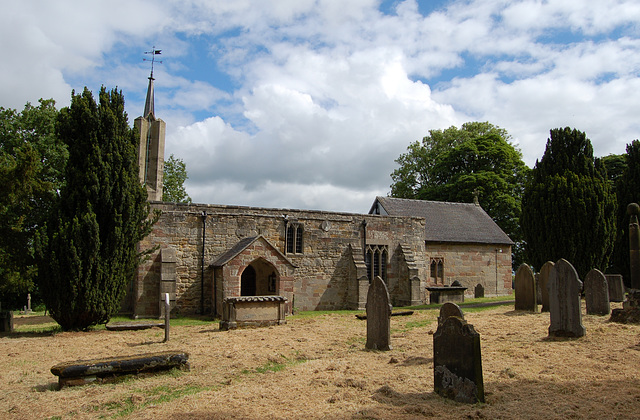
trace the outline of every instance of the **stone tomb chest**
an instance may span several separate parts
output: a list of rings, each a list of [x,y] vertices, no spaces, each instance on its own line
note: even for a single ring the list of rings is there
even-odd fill
[[[285,324],[286,305],[287,299],[282,296],[244,296],[240,297],[230,297],[223,299],[223,310],[222,319],[220,323],[220,330],[227,330],[246,327],[258,327]]]
[[[460,283],[456,281],[450,286],[427,287],[428,292],[429,290],[430,302],[432,304],[438,304],[442,303],[451,302],[459,303],[464,302],[464,294],[467,288],[460,285]]]

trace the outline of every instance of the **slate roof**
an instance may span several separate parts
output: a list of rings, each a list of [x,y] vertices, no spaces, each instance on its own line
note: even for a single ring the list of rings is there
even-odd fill
[[[257,240],[261,238],[283,258],[287,262],[294,267],[296,267],[290,260],[275,247],[262,235],[257,235],[259,236],[246,237],[242,239],[232,247],[222,254],[216,258],[216,260],[210,265],[213,267],[220,267],[226,264],[238,255]]]
[[[422,217],[426,219],[425,228],[425,241],[432,242],[478,243],[487,244],[497,244],[514,245],[512,241],[480,206],[472,203],[458,203],[381,197],[377,197],[370,212],[375,208],[377,202],[388,215],[397,216],[407,216]]]

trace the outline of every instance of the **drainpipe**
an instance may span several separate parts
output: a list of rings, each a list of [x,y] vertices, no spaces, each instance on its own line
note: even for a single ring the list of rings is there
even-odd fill
[[[206,223],[207,215],[206,211],[202,211],[202,237],[201,270],[201,286],[200,307],[200,311],[201,315],[204,315],[204,286],[205,264],[205,255],[206,233]],[[215,294],[215,288],[214,291]]]

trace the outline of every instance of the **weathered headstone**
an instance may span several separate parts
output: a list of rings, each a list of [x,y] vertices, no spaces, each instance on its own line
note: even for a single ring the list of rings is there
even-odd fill
[[[586,313],[593,315],[607,315],[610,313],[609,294],[607,282],[604,274],[600,271],[596,269],[592,269],[585,278],[584,285],[584,291],[586,306]]]
[[[477,298],[483,298],[485,294],[485,289],[483,285],[481,284],[477,284],[474,289],[474,297]]]
[[[484,402],[484,392],[481,357],[480,336],[474,329],[472,325],[457,316],[450,316],[438,328],[434,336],[434,390],[440,395],[459,402],[469,403]]]
[[[390,320],[392,308],[387,287],[381,277],[376,276],[372,282],[369,288],[366,305],[367,323],[367,335],[366,348],[369,349],[386,351],[391,349],[390,340]]]
[[[560,337],[581,337],[585,335],[586,330],[582,323],[581,304],[580,294],[582,289],[582,284],[575,269],[569,262],[564,259],[559,259],[550,272],[548,285],[549,297],[550,320],[549,335]]]
[[[13,311],[4,311],[0,310],[0,332],[13,332],[14,330],[13,315]]]
[[[618,274],[605,274],[607,282],[609,294],[609,302],[624,302],[625,290],[622,275]]]
[[[553,268],[555,264],[551,261],[547,261],[540,269],[539,278],[539,283],[541,294],[541,302],[542,306],[541,311],[544,312],[549,312],[549,299],[548,282],[550,273]]]
[[[30,292],[27,296],[27,302],[26,313],[28,314],[32,312],[31,303],[31,297]]]
[[[438,326],[442,325],[447,318],[454,316],[459,318],[464,319],[463,313],[460,307],[456,304],[452,302],[445,302],[440,309],[438,320]]]
[[[530,267],[526,264],[521,264],[516,273],[515,278],[515,309],[528,311],[537,312],[537,307],[536,288],[534,275]]]

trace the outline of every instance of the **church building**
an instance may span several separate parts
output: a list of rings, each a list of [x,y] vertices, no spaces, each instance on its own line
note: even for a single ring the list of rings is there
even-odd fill
[[[456,280],[467,289],[466,294],[472,297],[475,286],[481,285],[487,295],[503,295],[511,293],[511,248],[513,243],[477,203],[452,203],[377,197],[367,214],[209,204],[162,203],[162,179],[164,160],[165,122],[155,117],[153,100],[154,80],[151,72],[144,114],[134,121],[140,133],[139,161],[141,182],[146,186],[152,209],[161,211],[161,215],[151,234],[139,244],[141,250],[153,250],[149,259],[141,264],[122,308],[137,317],[158,317],[162,315],[164,293],[169,293],[173,312],[184,314],[210,314],[221,316],[223,298],[246,296],[284,296],[287,300],[286,311],[313,310],[364,309],[369,285],[374,276],[381,276],[387,285],[393,306],[419,305],[429,302],[429,286],[448,286]]]

